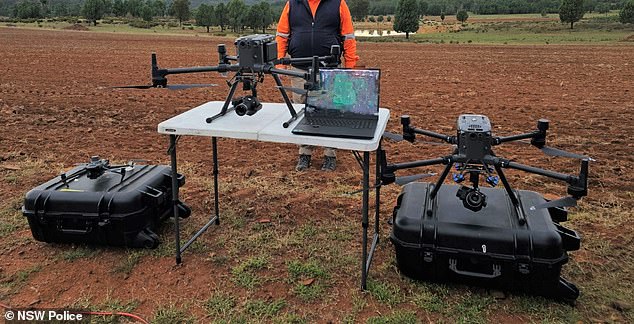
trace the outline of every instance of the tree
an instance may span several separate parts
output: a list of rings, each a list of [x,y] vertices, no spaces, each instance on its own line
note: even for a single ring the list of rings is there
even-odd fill
[[[151,6],[153,10],[155,16],[163,17],[165,14],[166,9],[166,5],[164,1],[162,0],[156,0],[151,3]]]
[[[598,13],[609,13],[610,7],[608,3],[607,3],[601,2],[603,3],[598,3],[595,9]]]
[[[102,18],[105,12],[106,6],[104,0],[86,0],[82,9],[82,13],[85,18],[90,21],[96,26],[98,20]]]
[[[134,17],[141,17],[141,14],[143,6],[143,2],[140,0],[128,0],[126,1],[127,11]]]
[[[456,15],[456,19],[462,23],[464,24],[468,18],[469,16],[466,10],[463,9],[463,10],[458,11]]]
[[[215,18],[216,24],[220,26],[222,32],[223,30],[223,33],[228,22],[227,12],[226,11],[226,7],[224,3],[219,3],[216,7],[215,14]]]
[[[422,0],[421,0],[418,5],[419,13],[420,18],[423,18],[428,12],[428,8],[429,6],[427,2]]]
[[[630,1],[624,5],[619,14],[619,21],[622,23],[634,23],[634,1]]]
[[[384,20],[385,19],[384,16],[380,15],[377,17],[377,22],[382,23]]]
[[[563,0],[559,10],[559,15],[561,23],[570,23],[571,29],[573,29],[574,23],[578,21],[583,17],[584,13],[583,4],[583,0]]]
[[[266,33],[266,29],[275,21],[276,16],[271,7],[269,3],[265,1],[263,1],[258,5],[259,7],[260,14],[259,27],[262,28],[262,33]]]
[[[141,16],[144,21],[150,22],[153,20],[154,12],[152,7],[151,7],[147,4],[146,4],[142,7],[141,12]]]
[[[444,11],[441,11],[440,16],[442,22],[444,22],[445,16],[445,15]]]
[[[197,26],[203,26],[207,28],[207,33],[209,33],[211,26],[215,25],[215,11],[213,5],[207,5],[203,3],[199,6],[195,18]]]
[[[354,21],[361,21],[368,15],[369,11],[369,0],[349,0],[348,3],[351,15]]]
[[[227,6],[227,12],[228,22],[231,27],[233,32],[241,32],[243,25],[244,27],[244,22],[247,9],[246,4],[241,0],[231,0]]]
[[[123,0],[114,0],[113,5],[113,12],[114,16],[121,17],[125,16],[127,13],[128,12],[126,4]]]
[[[244,16],[244,20],[246,25],[252,29],[254,33],[259,29],[261,24],[260,22],[260,18],[261,18],[259,10],[260,10],[259,5],[253,5],[249,7]]]
[[[13,15],[19,19],[38,18],[42,17],[41,9],[41,5],[39,2],[31,0],[24,0],[19,2],[15,5]]]
[[[409,39],[409,33],[417,31],[419,27],[418,10],[418,5],[416,0],[399,0],[395,16],[394,25],[394,30],[398,32],[406,32],[406,39]]]
[[[174,15],[179,21],[179,26],[182,26],[182,21],[187,20],[189,19],[190,15],[190,10],[189,8],[190,4],[189,0],[175,0],[172,4],[172,11]]]

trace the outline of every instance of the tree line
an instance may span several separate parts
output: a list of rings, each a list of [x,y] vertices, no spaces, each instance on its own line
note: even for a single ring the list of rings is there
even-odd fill
[[[419,6],[423,11],[424,15],[440,16],[441,14],[450,15],[456,15],[458,11],[463,10],[477,14],[497,14],[552,13],[558,13],[560,7],[562,2],[561,0],[417,0]],[[352,11],[355,2],[369,2],[366,15],[391,15],[396,14],[399,1],[389,0],[347,0]],[[587,12],[597,12],[601,9],[614,10],[620,10],[629,0],[584,0],[584,10]]]

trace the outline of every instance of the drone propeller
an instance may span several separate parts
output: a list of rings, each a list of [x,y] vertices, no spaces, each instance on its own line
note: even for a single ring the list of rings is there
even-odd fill
[[[426,174],[417,174],[408,176],[404,176],[396,177],[395,180],[395,184],[402,186],[414,181],[425,178],[430,177],[437,175],[436,173],[428,173]]]
[[[542,151],[545,155],[556,157],[562,157],[582,160],[587,159],[591,161],[595,160],[591,157],[587,156],[570,152],[555,148],[546,146],[535,146]],[[519,143],[526,144],[534,146],[533,144],[527,141],[519,141],[511,143]]]
[[[591,158],[591,157],[574,153],[550,147],[545,146],[539,149],[547,155],[552,156],[558,157],[556,156],[563,157],[577,159],[583,160],[584,159],[595,160]]]
[[[531,205],[530,210],[542,209],[547,208],[568,207],[576,207],[577,205],[577,199],[571,196],[561,198],[544,203],[537,206],[532,206]]]
[[[161,86],[157,85],[142,85],[120,86],[116,86],[112,88],[127,89],[145,89],[156,88],[174,90],[180,90],[194,88],[208,87],[212,87],[219,86],[216,84],[178,84],[174,85]]]

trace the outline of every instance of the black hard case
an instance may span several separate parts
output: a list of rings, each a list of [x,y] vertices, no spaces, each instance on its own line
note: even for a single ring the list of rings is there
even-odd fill
[[[67,172],[68,177],[65,181],[59,176],[27,192],[22,214],[27,217],[33,235],[36,240],[47,242],[103,244],[114,246],[120,246],[154,248],[159,244],[159,238],[154,232],[165,218],[173,216],[171,181],[171,169],[167,166],[145,165],[126,166],[125,178],[119,173],[107,171],[96,179],[88,179],[84,164]],[[187,217],[191,212],[188,206],[179,202],[179,217]],[[178,178],[179,187],[185,184],[185,177],[180,174]]]
[[[443,184],[434,200],[430,202],[429,195],[434,184],[414,182],[405,186],[394,209],[391,239],[395,247],[398,266],[402,273],[412,278],[436,281],[456,281],[471,284],[478,284],[505,290],[518,290],[561,299],[574,300],[579,296],[579,289],[559,276],[561,268],[568,260],[567,251],[577,250],[580,245],[580,238],[577,233],[558,224],[568,218],[565,209],[530,209],[546,201],[540,194],[530,191],[515,191],[521,206],[519,212],[513,205],[504,189],[480,188],[487,197],[487,205],[477,213],[466,209],[456,195],[459,186]],[[523,213],[527,223],[520,225],[518,212]]]

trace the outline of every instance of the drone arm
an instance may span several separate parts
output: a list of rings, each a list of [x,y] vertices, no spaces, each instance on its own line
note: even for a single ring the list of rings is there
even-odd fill
[[[401,123],[403,127],[403,138],[411,142],[413,142],[415,138],[415,134],[419,134],[439,139],[451,144],[455,144],[455,138],[451,136],[444,135],[437,133],[417,128],[411,126],[411,121],[409,115],[402,115],[401,118]]]
[[[492,164],[505,168],[510,168],[544,176],[558,180],[565,181],[568,185],[568,193],[577,199],[587,195],[587,183],[589,164],[589,160],[587,159],[582,160],[580,174],[576,176],[565,174],[543,169],[529,166],[513,162],[503,159],[493,158]]]
[[[274,74],[291,76],[292,77],[296,77],[301,78],[307,81],[310,77],[308,72],[302,72],[290,70],[282,69],[278,69],[274,67],[272,67],[267,71]]]
[[[419,167],[426,166],[441,164],[446,164],[449,159],[446,157],[442,157],[440,158],[408,162],[392,164],[387,165],[387,170],[394,171]]]
[[[398,170],[414,168],[418,167],[449,163],[449,158],[447,157],[433,159],[408,162],[393,164],[385,164],[386,160],[385,154],[383,150],[381,160],[383,161],[382,165],[381,176],[381,180],[382,184],[388,184],[393,183],[396,179],[394,172]]]
[[[440,139],[448,143],[452,144],[456,144],[455,138],[453,136],[449,136],[433,132],[426,130],[415,128],[410,128],[413,133],[419,134],[427,136],[434,138]]]
[[[236,65],[221,64],[217,66],[211,66],[189,67],[181,68],[159,69],[156,71],[159,76],[164,76],[172,74],[200,73],[207,72],[221,72],[238,71],[240,67]]]
[[[576,177],[566,174],[525,165],[519,163],[508,161],[510,160],[499,159],[499,165],[504,168],[509,168],[524,171],[526,172],[540,175],[559,180],[564,181],[571,184]]]

